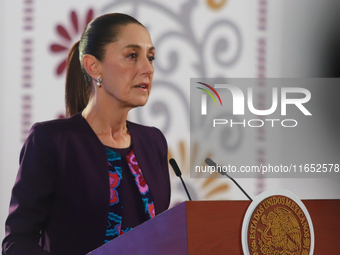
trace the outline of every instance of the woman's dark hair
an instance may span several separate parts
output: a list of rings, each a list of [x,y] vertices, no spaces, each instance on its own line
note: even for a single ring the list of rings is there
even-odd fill
[[[101,16],[91,21],[86,27],[81,37],[80,41],[74,44],[71,49],[68,56],[66,80],[65,98],[66,108],[66,116],[71,116],[83,110],[88,103],[92,88],[91,76],[87,73],[82,63],[82,59],[85,54],[89,54],[94,56],[100,61],[104,60],[107,44],[117,41],[120,30],[123,26],[133,23],[138,24],[144,27],[141,23],[134,18],[128,15],[119,13],[114,13]]]

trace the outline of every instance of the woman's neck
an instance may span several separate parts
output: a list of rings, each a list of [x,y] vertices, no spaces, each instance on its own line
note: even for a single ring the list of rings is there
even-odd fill
[[[108,103],[103,100],[98,100],[93,95],[90,99],[88,104],[84,110],[83,109],[82,115],[86,120],[100,140],[104,145],[115,148],[126,148],[130,146],[131,142],[131,138],[126,125],[127,115],[130,109],[121,107],[113,102]]]

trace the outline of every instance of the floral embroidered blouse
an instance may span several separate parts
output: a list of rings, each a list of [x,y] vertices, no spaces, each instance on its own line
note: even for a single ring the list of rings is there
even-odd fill
[[[108,163],[108,171],[110,183],[110,203],[108,221],[105,243],[106,243],[128,231],[151,218],[155,217],[155,210],[153,200],[147,184],[144,178],[141,170],[139,166],[132,148],[119,149],[107,147],[106,148]]]

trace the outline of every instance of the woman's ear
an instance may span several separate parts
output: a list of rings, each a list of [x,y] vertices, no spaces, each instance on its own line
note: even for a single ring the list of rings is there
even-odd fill
[[[101,75],[101,70],[100,63],[94,56],[89,54],[85,54],[83,57],[82,62],[85,69],[88,74],[95,80]]]

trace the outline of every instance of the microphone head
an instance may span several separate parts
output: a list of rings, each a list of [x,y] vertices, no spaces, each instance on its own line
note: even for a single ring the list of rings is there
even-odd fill
[[[219,171],[218,171],[221,175],[225,175],[226,176],[237,185],[237,186],[245,195],[248,199],[252,201],[252,199],[250,197],[242,188],[232,177],[227,174],[227,172]],[[205,161],[206,164],[213,167],[217,167],[217,165],[212,159],[208,158],[206,158]]]
[[[207,165],[216,167],[217,165],[212,159],[208,158],[207,159],[206,157],[205,162]]]
[[[206,158],[205,161],[206,164],[210,166],[212,166],[216,168],[217,167],[217,163],[215,163],[212,159],[208,158]],[[219,174],[224,175],[231,179],[232,179],[226,172],[222,172],[218,171],[218,173],[221,173]]]
[[[173,169],[176,175],[176,176],[180,177],[181,176],[181,172],[176,162],[172,157],[169,161],[169,162]]]

